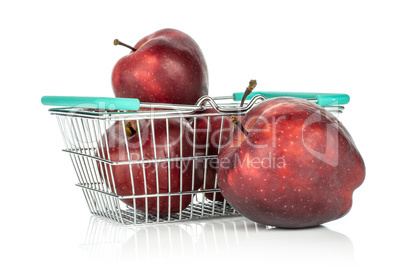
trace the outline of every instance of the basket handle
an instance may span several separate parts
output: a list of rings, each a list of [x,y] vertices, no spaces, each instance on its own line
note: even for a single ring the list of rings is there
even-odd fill
[[[350,99],[349,95],[345,94],[329,93],[318,93],[296,92],[283,92],[261,91],[253,91],[247,96],[247,100],[251,98],[256,95],[262,95],[267,98],[286,97],[294,97],[306,99],[316,99],[318,105],[322,106],[326,106],[343,105],[349,103]],[[233,93],[233,101],[241,101],[244,93]]]
[[[87,108],[96,109],[121,110],[132,110],[137,111],[140,107],[140,102],[138,99],[130,98],[120,98],[98,97],[88,97],[66,96],[43,96],[40,102],[44,105],[56,106],[73,107]]]

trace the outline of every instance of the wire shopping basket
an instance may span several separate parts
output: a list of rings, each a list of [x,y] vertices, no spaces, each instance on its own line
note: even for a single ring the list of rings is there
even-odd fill
[[[47,96],[42,97],[43,105],[60,106],[48,110],[56,117],[64,143],[64,152],[68,153],[78,179],[77,186],[81,188],[90,212],[116,221],[123,224],[132,224],[136,225],[174,222],[207,218],[241,216],[231,206],[220,193],[216,173],[218,156],[220,148],[235,126],[230,119],[232,115],[241,117],[256,104],[269,98],[283,96],[298,97],[310,100],[334,113],[340,113],[345,108],[341,105],[349,103],[349,96],[345,94],[332,94],[277,92],[258,92],[250,96],[244,107],[239,107],[240,95],[236,93],[230,97],[214,97],[204,96],[194,105],[184,105],[149,103],[140,103],[137,99]]]

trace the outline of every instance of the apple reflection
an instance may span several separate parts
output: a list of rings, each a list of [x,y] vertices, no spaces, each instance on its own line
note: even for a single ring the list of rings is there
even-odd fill
[[[324,226],[302,229],[278,229],[255,223],[242,217],[237,217],[214,220],[192,221],[193,222],[143,226],[125,226],[97,216],[93,216],[90,221],[85,241],[81,246],[88,255],[88,258],[131,263],[135,262],[160,263],[175,261],[197,260],[197,263],[213,263],[240,264],[261,263],[304,266],[302,265],[314,266],[349,265],[354,264],[354,250],[352,242],[348,237],[338,232],[333,231]]]

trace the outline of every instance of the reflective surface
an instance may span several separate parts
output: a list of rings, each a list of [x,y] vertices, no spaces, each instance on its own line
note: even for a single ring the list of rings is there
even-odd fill
[[[115,259],[125,263],[144,262],[150,264],[155,261],[159,262],[174,261],[195,261],[199,264],[203,262],[240,263],[255,263],[263,261],[271,264],[275,263],[300,265],[305,262],[314,265],[320,265],[324,262],[331,260],[329,264],[350,265],[355,263],[353,242],[346,236],[323,226],[298,230],[288,230],[271,228],[250,221],[242,217],[205,221],[194,221],[189,223],[156,225],[141,227],[127,227],[93,215],[89,222],[86,236],[80,247],[86,251],[87,258],[97,260],[104,258],[109,259]]]

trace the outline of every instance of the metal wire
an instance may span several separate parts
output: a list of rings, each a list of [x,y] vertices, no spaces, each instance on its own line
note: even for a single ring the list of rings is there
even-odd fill
[[[226,217],[241,216],[238,212],[234,210],[226,200],[216,201],[216,195],[220,192],[217,183],[217,174],[215,174],[212,189],[207,189],[207,176],[208,162],[217,159],[217,154],[210,152],[209,144],[212,139],[210,132],[212,119],[220,120],[220,128],[217,149],[218,154],[223,142],[224,119],[232,115],[243,115],[259,102],[266,99],[262,95],[256,95],[244,107],[239,108],[237,103],[225,103],[219,104],[216,99],[206,96],[202,98],[194,105],[141,104],[141,107],[162,109],[163,110],[134,112],[130,111],[121,111],[117,112],[88,110],[77,108],[50,109],[51,114],[56,115],[57,121],[64,144],[63,151],[68,153],[78,180],[77,186],[81,188],[90,212],[113,220],[120,223],[139,225],[164,223],[218,217]],[[114,124],[118,124],[124,136],[126,160],[112,159],[111,144],[107,132]],[[131,194],[127,195],[120,194],[115,171],[119,167],[128,169],[131,183]],[[132,150],[125,128],[127,121],[135,122],[137,129],[139,158],[132,159]],[[160,133],[156,133],[156,123],[164,122],[166,129],[166,146],[163,156],[158,155],[157,147]],[[199,120],[206,120],[206,133],[203,153],[200,155],[196,146]],[[179,155],[172,151],[170,136],[173,133],[169,125],[179,119]],[[185,131],[184,122],[191,122],[193,132],[191,153],[185,152],[183,135]],[[151,159],[145,157],[143,146],[145,139],[152,139],[153,155]],[[148,177],[147,173],[153,167],[155,176],[155,192],[151,193],[147,187],[153,178]],[[173,191],[173,177],[179,170],[179,191]],[[198,168],[202,168],[202,187],[196,186],[196,177],[199,172]],[[334,113],[341,113],[344,107],[334,106],[325,108]],[[164,200],[167,200],[167,213],[161,213],[160,209]],[[143,193],[138,193],[136,183],[144,183]],[[139,182],[134,170],[142,170],[143,175]],[[185,181],[186,174],[191,174],[190,189]],[[176,214],[172,212],[172,206],[178,202],[179,210]],[[151,212],[150,207],[156,198],[156,213]],[[215,109],[216,113],[198,113],[209,108]],[[146,133],[146,129],[142,129],[149,124],[151,133]],[[126,205],[128,200],[132,201],[132,206]],[[207,194],[214,196],[211,200],[207,198]],[[184,169],[189,167],[191,162],[191,168],[189,172]],[[168,185],[162,185],[166,179]],[[190,198],[189,204],[184,203]],[[165,172],[167,177],[161,177]],[[143,202],[143,209],[139,204]],[[167,164],[166,168],[161,164]]]

